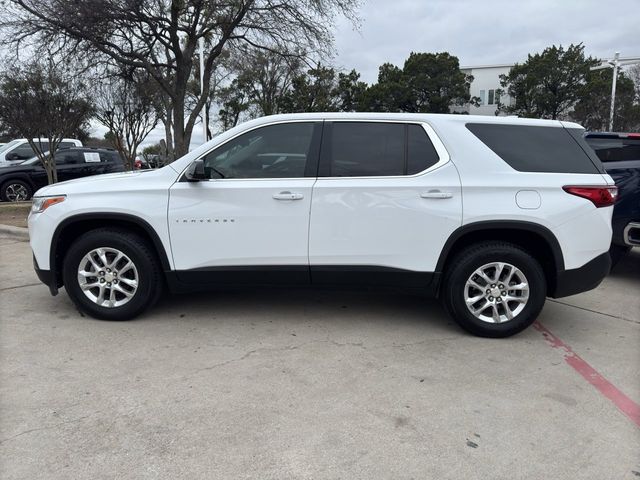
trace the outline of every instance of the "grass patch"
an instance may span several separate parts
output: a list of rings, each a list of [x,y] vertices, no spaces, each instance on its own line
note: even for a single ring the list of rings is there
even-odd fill
[[[0,202],[0,224],[22,227],[27,227],[27,217],[32,203],[30,202]]]

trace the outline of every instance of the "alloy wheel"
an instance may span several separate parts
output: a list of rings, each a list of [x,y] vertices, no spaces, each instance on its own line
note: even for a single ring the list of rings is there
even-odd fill
[[[475,270],[466,282],[464,289],[464,298],[467,308],[475,317],[484,322],[491,323],[503,323],[514,319],[527,305],[530,290],[528,280],[522,271],[513,265],[502,262],[493,262],[484,265]]]
[[[83,257],[78,266],[77,275],[78,283],[85,296],[97,305],[108,308],[119,307],[129,302],[134,296],[138,288],[139,278],[137,269],[134,263],[128,256],[118,249],[107,247],[102,247],[91,250]]]
[[[9,184],[6,188],[5,193],[7,200],[12,201],[10,202],[24,201],[28,199],[29,195],[28,189],[22,184],[17,183],[15,184]]]

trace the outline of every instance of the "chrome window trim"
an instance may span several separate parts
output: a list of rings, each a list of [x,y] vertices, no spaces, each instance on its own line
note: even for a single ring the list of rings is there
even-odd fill
[[[348,118],[340,119],[324,119],[320,117],[316,119],[302,119],[283,120],[259,125],[239,133],[212,148],[201,155],[196,159],[201,159],[240,136],[265,127],[282,124],[297,123],[310,123],[329,122],[333,123],[344,122],[352,123],[356,122],[363,123],[386,123],[419,125],[425,130],[437,153],[439,158],[438,162],[424,170],[415,174],[409,175],[377,176],[344,176],[334,177],[330,176],[324,177],[283,177],[261,178],[235,178],[213,179],[201,180],[209,182],[258,181],[295,180],[330,180],[365,179],[388,179],[411,178],[419,177],[439,168],[451,161],[450,156],[443,142],[430,124],[424,121],[404,120],[366,119],[352,119]],[[183,178],[187,169],[191,166],[192,162],[180,173],[179,180]]]

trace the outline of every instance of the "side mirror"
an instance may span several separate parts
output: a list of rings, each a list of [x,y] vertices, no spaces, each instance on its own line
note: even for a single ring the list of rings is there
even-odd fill
[[[14,153],[8,153],[5,157],[5,159],[11,161],[20,159],[20,157],[18,154]]]
[[[195,182],[207,179],[205,171],[204,160],[202,159],[197,159],[190,165],[185,174],[185,177],[188,181]]]

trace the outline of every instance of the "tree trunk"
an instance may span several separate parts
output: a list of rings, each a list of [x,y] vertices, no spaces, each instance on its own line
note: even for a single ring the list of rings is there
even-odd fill
[[[49,185],[53,184],[54,183],[52,171],[51,167],[47,160],[42,161],[41,159],[47,175],[47,181]]]
[[[165,156],[164,160],[167,164],[172,162],[176,159],[174,154],[173,143],[172,123],[170,119],[165,122],[166,151],[164,152]]]
[[[173,119],[174,147],[174,157],[177,159],[183,156],[188,152],[191,134],[191,131],[185,131],[185,117],[184,119],[185,109],[184,100],[178,100],[174,102],[172,115]]]

